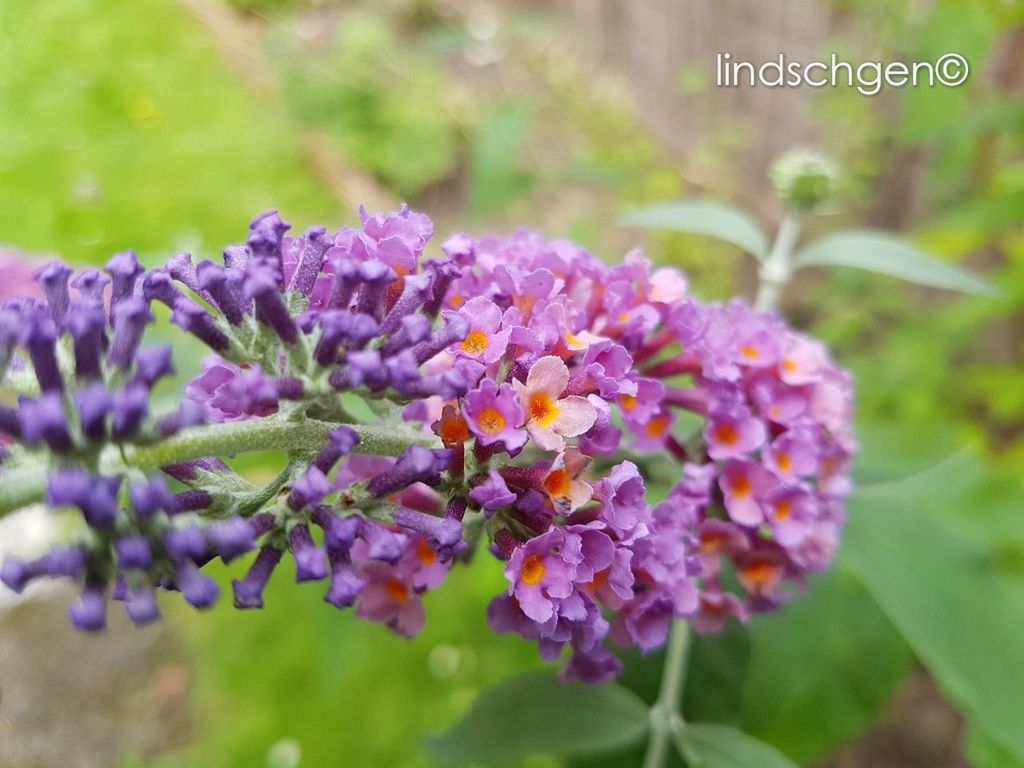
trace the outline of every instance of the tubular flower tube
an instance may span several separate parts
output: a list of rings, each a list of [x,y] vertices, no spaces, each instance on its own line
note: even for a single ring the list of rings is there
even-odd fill
[[[41,492],[50,506],[77,511],[90,532],[86,542],[2,565],[0,580],[17,591],[44,575],[76,579],[83,590],[70,612],[76,627],[101,628],[110,595],[140,624],[158,618],[157,589],[177,589],[196,608],[211,605],[219,592],[205,568],[255,552],[246,575],[232,583],[238,608],[262,608],[266,586],[283,559],[294,561],[296,582],[321,582],[325,602],[410,637],[425,623],[422,595],[442,585],[450,569],[484,547],[501,563],[507,586],[486,611],[491,628],[534,641],[545,660],[566,655],[562,675],[595,682],[618,674],[615,646],[652,650],[665,643],[671,623],[682,618],[704,633],[783,604],[812,573],[827,567],[839,543],[853,453],[851,381],[822,344],[740,301],[706,305],[689,294],[686,276],[674,269],[656,269],[636,250],[611,267],[575,244],[521,231],[507,238],[454,235],[429,255],[433,224],[406,207],[386,215],[359,211],[359,226],[294,234],[275,210],[254,217],[244,242],[224,248],[222,261],[179,255],[147,273],[130,251],[114,256],[103,273],[47,265],[35,273],[44,299],[10,300],[0,306],[0,362],[10,378],[35,380],[13,407],[0,407],[0,429],[9,436],[10,463],[42,462],[52,477]],[[175,370],[168,349],[143,343],[154,300],[170,308],[171,322],[210,349],[175,412],[154,415],[150,391]],[[287,453],[287,466],[266,486],[253,485],[224,462],[236,452],[277,448]],[[678,460],[677,481],[652,504],[645,468],[668,457]],[[374,415],[371,425],[350,423],[367,405]]]

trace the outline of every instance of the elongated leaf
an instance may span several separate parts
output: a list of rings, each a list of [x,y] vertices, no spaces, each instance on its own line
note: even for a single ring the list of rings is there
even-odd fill
[[[845,232],[824,237],[798,253],[794,261],[797,266],[837,266],[854,267],[899,278],[916,284],[982,295],[995,295],[995,291],[990,284],[973,274],[937,259],[903,239],[884,232],[866,230]]]
[[[529,674],[508,680],[483,693],[460,722],[448,731],[427,741],[427,750],[435,760],[446,766],[499,765],[532,754],[565,754],[606,750],[623,746],[641,739],[648,729],[648,708],[635,694],[615,684],[593,685],[559,683],[549,672]]]
[[[846,532],[845,553],[865,585],[951,698],[999,745],[1024,759],[1024,643],[1020,642],[1024,619],[1024,600],[1018,589],[1014,591],[986,551],[948,526],[944,514],[935,510],[939,504],[951,508],[978,503],[968,494],[952,494],[937,502],[923,503],[920,487],[913,479],[866,488],[851,500],[850,521]]]
[[[687,724],[678,732],[676,740],[678,749],[691,768],[798,768],[790,761],[773,747],[731,727],[713,724]]]
[[[742,730],[779,748],[793,759],[804,762],[820,756],[862,731],[888,700],[913,659],[905,641],[859,582],[841,562],[836,568],[813,578],[810,595],[798,595],[778,614],[755,617],[750,627],[752,649],[746,684]]]
[[[745,212],[723,204],[707,201],[694,200],[657,204],[629,211],[620,218],[619,225],[626,226],[668,230],[712,236],[733,244],[761,260],[766,256],[768,249],[768,239],[755,220]]]

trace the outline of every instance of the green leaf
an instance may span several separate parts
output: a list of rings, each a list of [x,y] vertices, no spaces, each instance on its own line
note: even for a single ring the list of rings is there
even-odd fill
[[[990,284],[971,273],[937,259],[905,240],[885,232],[865,230],[844,232],[823,237],[798,253],[793,261],[797,267],[816,266],[837,266],[854,267],[899,278],[916,284],[982,295],[995,295],[996,291]]]
[[[1021,641],[1021,630],[1024,625],[1024,596],[1011,587],[986,550],[948,527],[944,518],[948,511],[936,511],[936,506],[952,509],[974,503],[970,494],[951,494],[930,504],[921,504],[922,485],[912,479],[865,488],[850,503],[851,514],[845,537],[845,554],[870,592],[942,686],[944,692],[1002,747],[1024,758],[1024,645]]]
[[[709,201],[693,200],[658,204],[629,211],[620,218],[619,225],[626,226],[670,230],[716,237],[739,247],[761,260],[766,256],[768,249],[768,239],[756,221],[746,213],[733,207]]]
[[[773,747],[731,727],[713,724],[685,724],[676,735],[677,748],[691,768],[798,768],[790,761]]]
[[[648,708],[635,694],[615,684],[590,685],[558,682],[547,672],[538,672],[510,679],[484,692],[459,723],[445,733],[428,739],[427,752],[442,765],[452,766],[501,764],[532,754],[566,754],[614,749],[641,739],[647,731],[649,722]]]
[[[904,640],[856,578],[841,565],[813,579],[810,594],[795,596],[780,613],[755,617],[750,626],[751,658],[748,668],[742,722],[743,730],[780,748],[793,759],[804,762],[818,757],[862,731],[888,700],[913,659]]]

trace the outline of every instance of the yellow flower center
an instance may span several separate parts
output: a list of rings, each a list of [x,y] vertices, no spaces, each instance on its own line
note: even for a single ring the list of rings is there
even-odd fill
[[[531,554],[524,559],[520,572],[520,577],[523,583],[530,586],[537,584],[544,577],[546,570],[544,563],[539,556],[535,554]]]
[[[500,433],[506,427],[506,420],[502,413],[493,406],[488,406],[481,411],[478,418],[478,423],[482,431],[488,435],[492,435]]]
[[[797,371],[798,367],[796,362],[790,358],[784,358],[781,363],[781,366],[784,371],[788,373],[792,373]]]
[[[479,330],[473,330],[467,336],[461,344],[462,350],[468,354],[474,355],[482,353],[487,348],[488,340],[487,334]]]
[[[746,344],[740,347],[740,352],[743,357],[753,360],[758,358],[758,351],[756,347],[750,344]]]
[[[530,395],[529,402],[530,419],[543,427],[550,426],[558,415],[559,411],[557,406],[547,393],[541,392],[535,392]]]

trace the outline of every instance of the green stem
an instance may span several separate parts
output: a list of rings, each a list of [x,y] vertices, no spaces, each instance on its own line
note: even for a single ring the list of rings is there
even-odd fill
[[[684,620],[676,619],[671,628],[657,701],[651,710],[651,731],[643,768],[661,768],[664,764],[670,742],[681,718],[681,701],[685,683],[689,637],[689,624]]]
[[[291,421],[276,415],[263,418],[207,425],[186,429],[163,441],[147,446],[127,445],[120,451],[119,465],[141,469],[151,469],[199,458],[268,450],[307,451],[312,454],[324,445],[330,432],[342,425],[318,420]],[[49,465],[41,463],[33,466],[23,466],[0,470],[0,515],[43,499]],[[400,427],[385,427],[373,425],[347,424],[361,437],[354,452],[395,457],[411,445],[440,446],[434,436]],[[116,471],[117,466],[108,466],[104,471]]]
[[[786,214],[781,221],[771,251],[763,262],[759,271],[759,285],[754,307],[759,310],[772,310],[776,308],[781,292],[789,280],[793,271],[792,256],[800,231],[800,219],[794,214]]]

